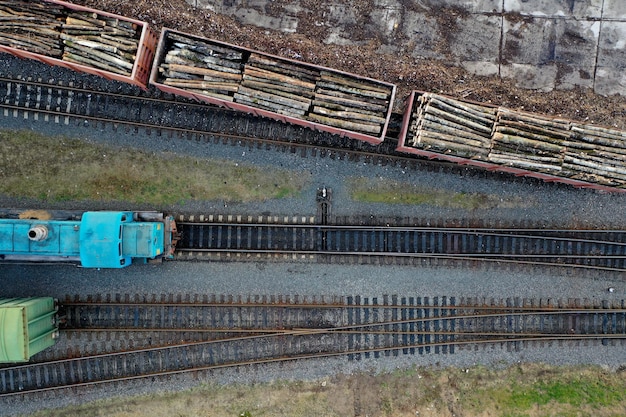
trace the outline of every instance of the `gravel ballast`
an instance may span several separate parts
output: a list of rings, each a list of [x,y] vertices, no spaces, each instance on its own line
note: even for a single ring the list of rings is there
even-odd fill
[[[132,207],[122,202],[95,203],[91,202],[52,203],[15,199],[0,195],[0,207],[79,209],[154,209],[184,213],[296,216],[312,216],[316,213],[315,190],[322,185],[333,189],[333,215],[356,216],[473,219],[533,222],[537,224],[553,224],[624,228],[626,215],[623,209],[626,196],[596,192],[502,175],[486,175],[470,169],[436,172],[317,157],[303,158],[296,154],[225,144],[204,143],[173,137],[126,133],[121,129],[38,121],[0,112],[3,127],[9,129],[29,129],[47,134],[60,134],[119,147],[128,147],[156,153],[169,152],[203,158],[220,158],[230,163],[280,167],[311,174],[312,181],[299,197],[245,204],[225,201],[194,201],[171,207]],[[327,265],[309,262],[262,261],[193,263],[171,262],[160,265],[136,265],[122,271],[82,269],[66,265],[0,265],[0,297],[51,296],[62,298],[67,294],[147,294],[310,295],[359,295],[363,297],[380,297],[384,294],[404,296],[490,297],[626,299],[626,284],[621,273],[567,269],[517,268],[491,264],[471,267],[456,266]],[[223,383],[265,381],[278,379],[325,378],[337,372],[380,371],[415,365],[434,366],[469,366],[477,364],[496,366],[528,361],[556,364],[595,364],[616,368],[626,363],[626,354],[622,345],[565,347],[549,344],[543,346],[527,346],[512,351],[504,347],[459,349],[453,354],[388,357],[351,362],[342,358],[319,362],[300,362],[285,365],[250,367],[212,373],[208,378]],[[502,202],[518,198],[526,204],[469,210],[423,205],[397,205],[354,202],[350,197],[347,182],[352,177],[393,180],[462,193],[482,193],[499,196]],[[0,415],[9,415],[110,396],[186,388],[198,384],[197,380],[182,376],[163,383],[134,383],[132,387],[113,386],[91,390],[80,397],[53,395],[41,402],[6,400],[0,401]],[[21,74],[39,74],[43,79],[73,77],[71,73],[31,61],[19,60],[0,54],[0,76],[19,68]],[[94,77],[76,75],[82,81],[123,88]]]

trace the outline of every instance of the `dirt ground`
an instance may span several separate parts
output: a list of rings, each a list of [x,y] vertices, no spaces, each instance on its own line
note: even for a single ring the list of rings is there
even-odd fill
[[[273,54],[333,68],[389,82],[399,86],[394,110],[402,111],[404,101],[411,90],[422,90],[446,94],[456,97],[581,121],[626,129],[626,98],[618,95],[606,97],[597,95],[589,89],[580,89],[542,93],[516,88],[511,80],[471,75],[461,68],[453,67],[436,60],[417,60],[409,55],[381,54],[377,52],[380,44],[374,35],[368,42],[368,34],[357,31],[351,35],[361,41],[359,45],[342,46],[322,44],[321,28],[314,25],[302,25],[298,27],[299,34],[289,34],[259,28],[255,26],[243,26],[228,17],[215,14],[208,10],[195,9],[182,0],[76,0],[75,3],[147,21],[156,30],[166,27],[201,36],[239,45]],[[438,25],[454,25],[454,20],[444,19]],[[369,2],[357,2],[364,8]],[[277,4],[289,0],[275,0]]]

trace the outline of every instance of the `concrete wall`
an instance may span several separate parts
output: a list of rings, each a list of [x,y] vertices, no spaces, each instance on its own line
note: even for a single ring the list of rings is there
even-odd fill
[[[291,33],[310,31],[311,26],[325,43],[345,45],[375,39],[381,43],[380,53],[407,53],[415,57],[440,59],[453,65],[460,65],[472,73],[515,78],[519,86],[544,91],[555,89],[570,89],[576,86],[588,87],[600,94],[626,94],[626,0],[336,0],[187,0],[191,5],[231,16],[243,24],[255,25]]]

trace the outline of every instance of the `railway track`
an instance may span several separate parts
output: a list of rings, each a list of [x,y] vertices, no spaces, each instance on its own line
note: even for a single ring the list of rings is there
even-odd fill
[[[60,124],[98,127],[103,126],[144,132],[148,135],[176,137],[186,140],[193,140],[275,150],[279,152],[298,154],[302,157],[316,157],[347,160],[385,166],[389,165],[416,170],[456,172],[468,172],[479,178],[501,178],[501,173],[479,170],[446,162],[429,160],[395,152],[402,117],[399,113],[392,115],[388,135],[384,142],[376,146],[361,141],[304,128],[223,108],[176,99],[157,91],[146,93],[136,90],[136,94],[107,92],[63,81],[54,83],[22,76],[15,78],[0,77],[0,110],[5,117],[50,121]],[[512,181],[530,181],[540,187],[542,182],[531,179],[511,177]]]
[[[626,339],[626,301],[605,302],[585,300],[543,300],[514,299],[498,300],[446,297],[408,297],[386,296],[379,298],[344,297],[319,298],[293,297],[191,297],[176,300],[152,297],[94,299],[66,299],[62,307],[66,317],[63,335],[99,332],[107,338],[124,338],[127,331],[147,332],[153,335],[183,328],[188,334],[200,332],[209,336],[201,340],[162,339],[124,349],[95,351],[84,349],[73,356],[35,358],[33,363],[0,367],[0,396],[42,392],[64,388],[166,376],[179,373],[208,371],[227,367],[339,356],[354,359],[391,355],[436,353],[453,354],[456,347],[491,344],[506,346],[549,341],[621,343]],[[79,336],[64,342],[83,343]]]
[[[618,230],[589,230],[462,228],[421,227],[294,224],[211,223],[178,221],[178,228],[182,236],[177,248],[179,259],[202,259],[206,254],[227,253],[247,255],[264,254],[285,254],[307,256],[343,255],[348,256],[381,256],[452,259],[549,265],[565,265],[578,267],[621,271],[626,269],[626,232]]]

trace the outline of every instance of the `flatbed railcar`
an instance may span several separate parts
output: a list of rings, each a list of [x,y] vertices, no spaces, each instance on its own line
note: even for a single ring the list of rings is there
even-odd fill
[[[26,362],[34,355],[53,345],[59,335],[57,314],[58,306],[56,300],[51,297],[34,297],[32,298],[16,298],[0,299],[0,363],[13,363]]]
[[[397,151],[484,169],[540,179],[547,182],[558,182],[581,188],[589,188],[610,192],[626,192],[626,132],[614,129],[576,123],[566,119],[561,119],[468,101],[422,91],[413,91],[407,101]]]
[[[177,240],[176,224],[173,218],[156,212],[99,211],[85,212],[78,220],[58,220],[31,218],[12,218],[0,219],[0,261],[15,262],[65,262],[76,263],[85,268],[123,268],[132,264],[133,260],[145,262],[152,260],[172,258]]]
[[[52,66],[58,66],[134,85],[146,89],[157,41],[157,37],[146,22],[58,0],[22,1],[5,1],[0,1],[5,8],[4,23],[0,28],[0,48],[0,52],[5,52],[21,58],[35,59]],[[91,50],[86,54],[80,51]],[[38,23],[34,26],[33,21]]]

